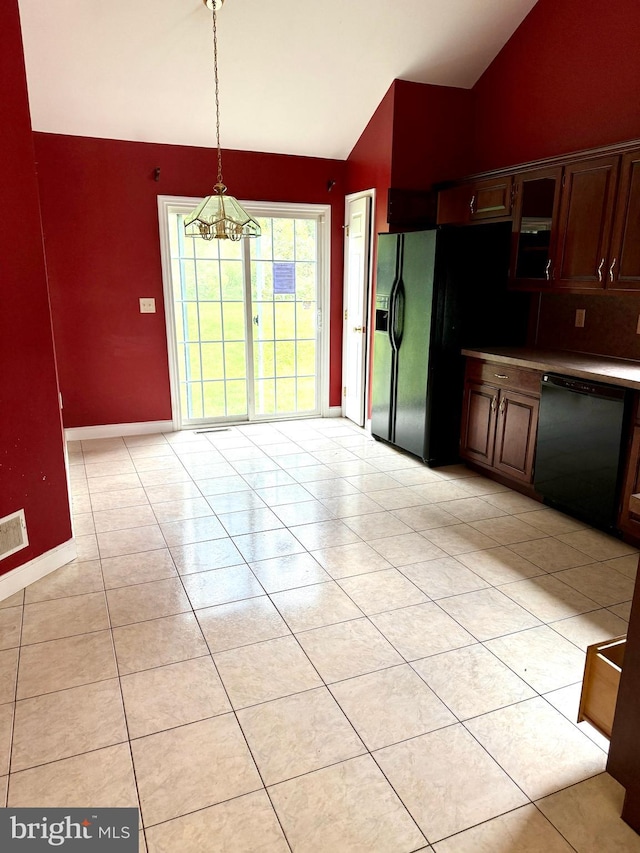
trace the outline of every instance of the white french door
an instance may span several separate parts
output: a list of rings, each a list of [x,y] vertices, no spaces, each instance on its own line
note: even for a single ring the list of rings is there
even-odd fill
[[[367,412],[367,381],[369,358],[369,343],[372,339],[369,327],[372,272],[371,256],[372,252],[372,212],[375,208],[375,190],[347,196],[345,202],[345,244],[344,267],[343,329],[343,415],[360,426],[364,426]]]
[[[235,242],[227,240],[208,240],[184,235],[183,220],[198,200],[159,197],[162,253],[174,427],[179,428],[226,421],[241,421],[318,415],[322,412],[326,383],[326,336],[322,320],[327,291],[328,209],[322,206],[245,205],[261,226],[262,236]]]

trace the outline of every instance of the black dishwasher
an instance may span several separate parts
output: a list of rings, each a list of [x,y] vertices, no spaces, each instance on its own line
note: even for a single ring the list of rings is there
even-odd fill
[[[630,394],[621,387],[550,374],[544,374],[542,380],[534,480],[535,489],[544,497],[545,503],[608,532],[615,532],[622,476],[623,446],[629,413]]]

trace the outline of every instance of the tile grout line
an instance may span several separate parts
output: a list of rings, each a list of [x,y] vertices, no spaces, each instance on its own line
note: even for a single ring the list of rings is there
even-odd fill
[[[24,626],[24,609],[25,593],[23,592],[20,626],[17,651],[15,678],[12,720],[9,741],[9,758],[7,770],[6,804],[8,806],[11,787],[13,755],[13,750],[15,738],[15,729],[17,710],[19,681],[22,652],[22,634]]]
[[[271,801],[258,766],[239,721],[235,709],[228,693],[226,685],[221,677],[205,636],[186,588],[181,576],[178,572],[179,579],[187,599],[191,605],[191,612],[193,615],[204,644],[208,651],[208,655],[202,656],[210,659],[216,673],[219,682],[224,692],[239,730],[245,742],[254,766],[269,800],[272,808],[282,832],[286,843],[291,848],[285,832],[280,822],[280,819]],[[135,763],[133,759],[133,749],[131,743],[131,737],[129,741],[132,763],[135,775]],[[122,689],[121,680],[120,685],[122,695],[123,711],[126,721],[126,711]],[[136,776],[136,787],[138,792],[138,796],[141,806],[140,795]],[[145,829],[145,842],[146,840],[146,822],[142,818],[143,826]],[[119,667],[116,656],[116,664],[119,672]],[[128,731],[128,720],[127,722],[127,732]],[[116,653],[114,646],[114,656]],[[212,806],[218,805],[217,803]]]
[[[339,581],[339,579],[332,578],[333,582],[335,583],[341,588]],[[274,606],[276,606],[274,602],[272,601],[269,593],[266,593],[267,596]],[[196,616],[196,620],[197,618],[197,614],[194,608],[193,609],[193,605],[191,605],[192,607],[192,611]],[[399,570],[402,575],[402,571],[400,567],[394,567],[398,572]],[[323,681],[325,680],[323,679],[321,679],[325,687],[328,687],[327,683]],[[304,548],[304,553],[309,553],[309,552],[307,548]],[[182,576],[179,572],[178,575],[178,576],[181,580],[182,583]],[[343,590],[344,593],[350,598],[351,598],[345,590]],[[491,588],[496,588],[495,585],[491,585]],[[368,619],[369,617],[365,614],[364,618],[366,618]],[[224,688],[224,682],[223,684],[222,679],[220,679],[221,682]],[[251,567],[249,564],[248,567],[250,570],[251,572]],[[249,563],[248,562],[245,557],[245,563]],[[411,662],[407,662],[408,663],[411,667]],[[365,543],[367,544],[371,547],[370,543]],[[257,578],[258,582],[259,583],[260,583],[259,578]],[[250,487],[254,492],[253,487]],[[406,605],[409,606],[416,606],[414,605]],[[365,493],[361,492],[359,493],[363,494]],[[106,595],[106,589],[105,591],[105,597]],[[16,686],[17,684],[17,678],[16,680]],[[301,486],[304,484],[300,483]],[[326,626],[320,626],[323,627],[328,627]],[[308,629],[311,630],[316,630],[314,629]],[[214,662],[214,667],[215,665],[215,660]],[[540,537],[543,538],[547,538],[545,537]],[[184,589],[184,584],[182,584],[183,586]],[[351,621],[349,620],[344,620],[347,621]],[[225,689],[226,692],[226,686],[224,689]],[[402,485],[401,483],[401,487],[403,487]],[[438,603],[436,602],[434,601],[434,603]],[[441,610],[444,608],[440,608]],[[285,619],[285,622],[287,625],[286,621]],[[545,623],[543,624],[547,624],[549,623]],[[519,632],[515,632],[513,633],[517,633]],[[248,645],[252,645],[254,644],[250,644]],[[510,514],[513,515],[513,514],[514,513]],[[285,528],[288,529],[288,528],[289,527]],[[292,635],[295,636],[295,634]],[[494,759],[493,759],[494,761],[496,760]],[[319,463],[322,464],[324,463]],[[382,472],[385,473],[387,472]],[[228,537],[231,538],[233,537]],[[525,609],[527,608],[522,608]],[[382,611],[385,612],[387,611]],[[137,623],[132,623],[135,624]],[[303,651],[304,653],[304,648]],[[297,694],[292,694],[295,695]],[[258,703],[261,704],[263,703]],[[354,730],[355,732],[355,727]],[[342,479],[341,477],[340,479]],[[340,520],[342,520],[341,518]],[[426,536],[425,538],[427,538]],[[364,541],[363,539],[362,541]],[[410,580],[409,578],[408,580]],[[353,600],[352,598],[351,600]],[[213,606],[215,606],[214,604]],[[521,606],[520,604],[519,606]],[[280,612],[279,610],[278,612]],[[446,612],[445,610],[444,612]],[[449,615],[448,613],[447,615]],[[360,618],[359,616],[358,618]],[[369,621],[371,621],[370,619]],[[374,627],[376,627],[375,625]],[[464,627],[463,625],[462,627]],[[379,630],[378,628],[377,630]],[[391,645],[393,645],[392,643]],[[399,663],[398,665],[400,665]],[[316,689],[315,687],[314,689]],[[540,695],[539,693],[538,695]],[[343,711],[342,713],[344,713]],[[197,483],[196,484],[197,486]],[[277,610],[277,607],[276,608]],[[383,635],[384,637],[384,634]],[[205,641],[206,643],[206,640]],[[299,646],[299,643],[298,644]],[[217,671],[217,668],[216,669]],[[120,679],[120,676],[119,677]],[[334,700],[335,702],[335,699]],[[353,728],[353,725],[352,726]],[[357,735],[357,732],[356,733]]]

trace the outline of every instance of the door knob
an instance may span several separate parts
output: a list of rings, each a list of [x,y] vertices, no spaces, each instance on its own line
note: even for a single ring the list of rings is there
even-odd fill
[[[353,332],[360,332],[364,333],[366,331],[366,327],[364,326],[354,326],[353,328]]]

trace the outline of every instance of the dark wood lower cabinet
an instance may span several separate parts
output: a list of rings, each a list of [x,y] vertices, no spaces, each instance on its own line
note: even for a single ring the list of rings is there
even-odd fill
[[[471,377],[478,374],[478,367],[471,362],[468,369],[463,408],[460,455],[465,459],[493,470],[511,479],[526,483],[532,483],[538,415],[539,398],[530,394],[524,394],[512,389],[473,381]],[[525,376],[527,391],[531,385],[530,376]],[[496,366],[494,377],[500,378],[500,367]]]
[[[467,361],[461,430],[460,456],[499,481],[536,497],[532,486],[539,403],[540,372],[508,366],[468,357]],[[626,643],[611,737],[607,771],[626,788],[622,818],[640,834],[640,573],[639,568]],[[620,529],[640,540],[640,398],[635,401],[635,424],[628,444],[627,463],[619,521]]]
[[[618,523],[621,530],[639,540],[640,540],[640,514],[635,507],[635,502],[631,501],[631,496],[640,492],[640,425],[635,425],[632,432],[627,459],[627,464],[622,493],[620,513]]]
[[[465,399],[463,405],[463,413],[461,447],[461,455],[469,460],[492,467],[494,453],[498,389],[492,386],[467,382],[465,389]]]
[[[532,482],[539,403],[539,399],[507,390],[502,390],[498,410],[493,467],[506,475],[528,483]]]
[[[611,737],[607,767],[607,771],[626,789],[622,817],[636,832],[640,833],[640,739],[639,734],[640,724],[640,582],[636,582],[632,605],[625,652]]]

